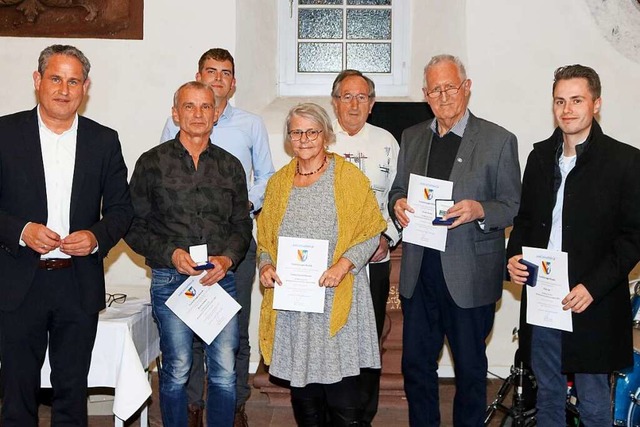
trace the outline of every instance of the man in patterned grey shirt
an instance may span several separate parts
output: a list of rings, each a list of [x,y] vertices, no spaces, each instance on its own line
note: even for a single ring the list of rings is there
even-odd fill
[[[235,61],[230,52],[222,48],[212,48],[203,53],[198,62],[198,71],[195,76],[196,80],[208,85],[213,89],[219,114],[211,139],[213,144],[222,148],[232,154],[240,160],[245,170],[251,214],[255,216],[261,210],[267,181],[275,171],[271,157],[268,134],[263,121],[259,116],[233,106],[229,102],[235,91],[236,84],[235,71]],[[240,331],[240,342],[236,360],[237,381],[236,386],[237,399],[236,404],[236,427],[248,427],[248,422],[244,407],[251,392],[249,381],[249,369],[251,349],[249,342],[249,326],[251,307],[251,300],[256,264],[256,241],[252,239],[248,250],[244,258],[235,268],[237,299],[242,308],[238,315]],[[189,427],[202,427],[202,420],[205,370],[203,356],[203,344],[198,337],[194,340],[192,366],[187,387],[189,410]],[[179,129],[170,116],[162,132],[161,143],[174,138]]]
[[[193,333],[164,303],[189,276],[200,275],[189,253],[189,246],[207,244],[209,263],[213,265],[200,281],[204,286],[218,285],[235,298],[236,294],[235,278],[230,269],[238,264],[248,249],[252,229],[244,170],[238,159],[210,142],[209,136],[216,118],[214,94],[210,87],[200,82],[188,82],[176,92],[172,112],[174,120],[180,124],[180,131],[176,137],[144,153],[137,162],[131,181],[132,197],[135,215],[131,228],[125,239],[134,250],[146,258],[146,263],[152,270],[151,293],[154,319],[158,325],[163,361],[160,371],[160,404],[164,426],[187,425],[187,403],[186,384],[191,366]],[[208,367],[206,417],[208,426],[232,426],[234,421],[236,390],[235,354],[238,348],[239,333],[237,317],[234,317],[211,344],[205,346]]]

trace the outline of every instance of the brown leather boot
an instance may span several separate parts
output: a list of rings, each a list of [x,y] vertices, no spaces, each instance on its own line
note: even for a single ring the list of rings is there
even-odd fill
[[[248,420],[248,418],[245,412],[245,406],[244,404],[237,408],[236,409],[234,421],[234,427],[249,427]]]
[[[203,427],[203,408],[196,404],[188,404],[188,427]]]

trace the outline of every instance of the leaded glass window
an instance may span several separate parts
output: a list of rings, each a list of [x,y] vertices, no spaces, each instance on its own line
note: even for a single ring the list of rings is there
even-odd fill
[[[366,73],[391,73],[392,55],[392,0],[298,0],[297,27],[297,71],[301,73],[317,73],[338,72],[346,68],[354,68]]]
[[[406,95],[406,88],[410,31],[409,6],[407,0],[279,0],[279,50],[280,66],[278,91],[281,96],[326,95],[331,84],[337,73],[346,68],[357,69],[365,73],[375,81],[378,94],[399,96]]]

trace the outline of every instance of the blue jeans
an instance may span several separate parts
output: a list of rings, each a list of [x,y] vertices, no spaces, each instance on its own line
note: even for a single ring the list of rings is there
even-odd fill
[[[193,331],[185,324],[164,304],[175,290],[186,280],[188,276],[180,274],[174,269],[152,269],[151,296],[154,319],[159,329],[162,364],[159,377],[160,406],[164,425],[174,427],[187,427],[187,401],[186,386],[192,362],[192,353]],[[208,368],[207,377],[207,393],[206,416],[208,426],[233,426],[236,398],[236,382],[235,359],[238,348],[239,334],[237,316],[233,318],[210,345],[205,345],[206,360]],[[233,273],[228,273],[219,283],[225,291],[236,299],[236,287]]]
[[[536,378],[538,386],[537,397],[537,425],[541,427],[565,425],[566,420],[565,403],[566,405],[567,378],[562,372],[562,331],[538,326],[532,326],[531,360],[533,372]],[[612,420],[610,404],[610,397],[609,374],[575,373],[575,386],[577,393],[581,422],[587,427],[612,426]]]
[[[249,248],[243,260],[239,263],[235,272],[237,295],[236,301],[243,307],[238,313],[239,333],[239,347],[236,358],[236,372],[237,376],[236,387],[237,398],[236,408],[243,406],[249,398],[251,393],[251,387],[249,383],[250,346],[249,339],[249,325],[251,306],[252,287],[256,270],[256,241],[252,238]],[[205,379],[204,346],[200,339],[195,339],[193,346],[193,355],[192,366],[187,387],[187,393],[190,405],[195,405],[202,408],[204,404],[203,400]]]

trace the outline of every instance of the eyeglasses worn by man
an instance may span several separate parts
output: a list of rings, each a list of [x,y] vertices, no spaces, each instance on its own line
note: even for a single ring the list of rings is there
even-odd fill
[[[448,228],[446,250],[440,251],[404,242],[400,276],[400,291],[404,317],[403,356],[403,371],[411,425],[420,426],[440,425],[438,394],[438,360],[446,336],[456,367],[456,396],[453,406],[454,425],[483,425],[486,402],[486,377],[487,371],[486,340],[492,329],[496,304],[502,293],[505,241],[504,229],[511,225],[518,208],[520,195],[520,174],[516,136],[501,127],[473,115],[468,108],[472,84],[461,61],[452,55],[439,55],[432,58],[424,69],[425,83],[423,93],[436,118],[406,129],[403,133],[396,177],[390,192],[389,210],[399,229],[407,227],[412,207],[407,204],[408,181],[410,173],[453,182],[454,205],[448,211],[444,219],[455,218]]]

